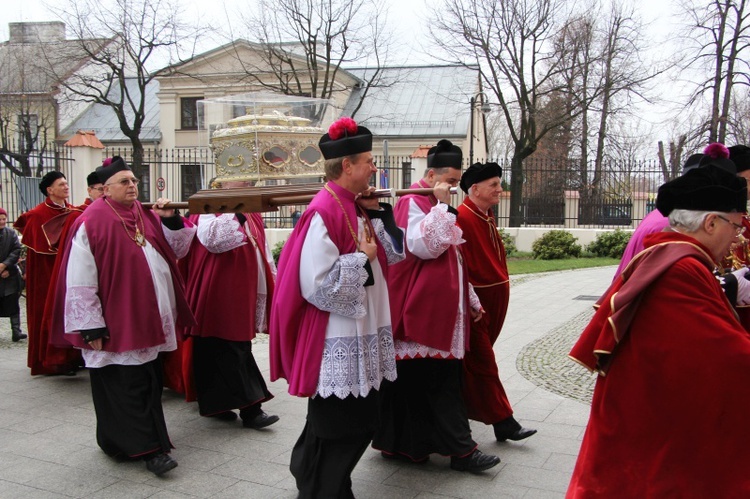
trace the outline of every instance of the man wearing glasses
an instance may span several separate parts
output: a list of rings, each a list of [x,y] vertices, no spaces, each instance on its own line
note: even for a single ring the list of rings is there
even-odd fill
[[[97,173],[104,187],[104,195],[89,206],[79,217],[71,229],[72,236],[65,246],[54,303],[53,334],[63,334],[69,342],[81,350],[90,374],[93,398],[97,419],[97,442],[104,452],[111,456],[145,460],[148,470],[159,476],[176,467],[178,463],[168,455],[172,447],[167,431],[161,403],[163,373],[158,353],[176,349],[175,327],[194,325],[194,319],[187,302],[176,261],[185,255],[195,234],[195,227],[170,209],[162,209],[168,200],[158,199],[154,210],[145,210],[137,200],[138,182],[130,168],[120,157],[109,165],[98,168]]]
[[[656,208],[669,219],[670,229],[645,237],[645,248],[630,264],[598,302],[599,308],[569,356],[599,374],[594,391],[590,417],[566,497],[747,497],[750,492],[747,417],[750,407],[750,337],[740,324],[730,302],[713,275],[713,269],[736,240],[746,209],[747,189],[745,180],[712,164],[695,169],[659,187]]]

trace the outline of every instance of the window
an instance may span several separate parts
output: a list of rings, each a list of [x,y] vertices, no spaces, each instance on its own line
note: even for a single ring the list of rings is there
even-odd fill
[[[143,174],[139,176],[140,182],[138,188],[138,200],[141,202],[150,202],[150,165],[144,164],[143,163],[142,168]]]
[[[183,164],[181,167],[181,199],[185,201],[199,190],[202,188],[202,177],[201,166],[198,164]]]
[[[38,134],[38,115],[34,114],[19,114],[17,118],[18,141],[20,150],[32,150],[37,142]]]
[[[232,108],[232,118],[235,118],[249,114],[246,109],[246,105],[233,105]]]
[[[181,98],[181,129],[186,130],[196,130],[200,127],[202,128],[201,120],[199,120],[197,104],[199,100],[204,99],[201,97],[190,97],[188,98]]]

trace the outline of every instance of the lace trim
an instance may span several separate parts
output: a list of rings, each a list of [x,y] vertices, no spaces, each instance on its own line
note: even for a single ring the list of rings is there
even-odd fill
[[[363,285],[367,280],[368,275],[364,267],[367,257],[364,253],[351,253],[340,256],[315,293],[308,301],[319,309],[345,317],[358,319],[366,316],[365,300],[367,295]]]
[[[73,286],[67,288],[65,299],[65,332],[77,332],[83,330],[106,327],[103,317],[102,309],[96,286]]]
[[[475,291],[473,285],[469,282],[469,301],[471,309],[475,311],[482,309],[482,305],[480,300]]]
[[[165,335],[165,343],[152,347],[122,352],[112,352],[83,349],[82,353],[86,366],[90,368],[98,368],[113,364],[122,365],[141,365],[156,359],[159,353],[163,351],[174,351],[177,347],[174,322],[171,314],[162,317],[162,325]]]
[[[448,204],[440,203],[431,209],[431,210],[420,223],[420,231],[424,237],[425,244],[429,253],[435,258],[439,256],[447,249],[451,246],[461,244],[465,242],[462,238],[462,231],[456,224],[456,216],[452,213],[448,212]]]
[[[381,381],[385,379],[392,381],[396,379],[396,366],[393,340],[390,326],[378,328],[377,333],[358,336],[327,338],[325,342],[317,393],[324,398],[333,395],[342,399],[350,395],[365,397],[373,389],[379,389]]]
[[[405,259],[405,253],[402,249],[400,253],[396,250],[392,239],[385,229],[383,221],[379,219],[372,219],[371,221],[376,235],[381,243],[385,251],[387,259],[387,263],[390,265],[397,263]]]
[[[426,358],[447,358],[452,357],[456,359],[462,359],[465,354],[465,346],[464,342],[465,334],[465,315],[460,311],[458,312],[451,341],[450,351],[448,352],[433,348],[411,341],[407,341],[395,340],[395,346],[396,358],[400,360],[419,357]]]
[[[256,303],[255,326],[255,331],[258,333],[267,333],[266,307],[267,303],[267,295],[258,293]]]
[[[218,216],[208,215],[199,218],[197,237],[207,250],[212,253],[223,253],[247,244],[247,238],[234,214],[223,214]]]
[[[185,257],[196,233],[197,227],[191,224],[185,218],[185,227],[178,230],[172,230],[164,226],[163,226],[163,232],[167,242],[176,254],[177,259]]]

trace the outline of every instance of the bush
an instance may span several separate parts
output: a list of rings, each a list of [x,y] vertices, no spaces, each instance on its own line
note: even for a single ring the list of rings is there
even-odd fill
[[[278,264],[281,252],[286,242],[286,240],[282,240],[277,242],[272,249],[272,255],[275,263],[278,267]]]
[[[517,248],[515,244],[514,238],[508,233],[504,229],[498,228],[498,232],[503,243],[507,257],[516,252],[517,252]]]
[[[586,249],[598,257],[622,258],[623,253],[629,241],[632,234],[628,232],[618,229],[616,230],[599,234],[596,238]]]
[[[561,230],[553,230],[546,233],[532,244],[532,253],[534,258],[545,260],[562,259],[574,257],[579,257],[582,251],[582,246],[576,243],[577,238],[568,232]]]

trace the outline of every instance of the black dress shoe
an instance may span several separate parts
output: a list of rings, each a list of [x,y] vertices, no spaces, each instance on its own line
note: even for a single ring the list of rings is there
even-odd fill
[[[12,335],[12,342],[17,342],[24,339],[27,339],[27,334],[22,333],[17,335]]]
[[[477,449],[471,455],[461,458],[451,457],[450,467],[455,470],[460,471],[466,471],[474,473],[480,472],[492,468],[501,462],[500,458],[493,455],[488,455],[483,453]]]
[[[262,411],[254,417],[250,418],[243,418],[243,426],[247,428],[260,429],[264,428],[273,424],[280,420],[277,415],[269,415],[263,411]]]
[[[537,429],[530,429],[522,427],[512,416],[500,422],[493,424],[494,431],[497,441],[502,442],[507,440],[518,441],[529,437],[537,433]]]
[[[232,422],[230,421],[235,421],[238,417],[236,413],[232,411],[225,411],[215,414],[209,415],[208,417],[214,418],[223,421]]]
[[[160,476],[169,471],[177,467],[178,463],[166,453],[161,453],[145,461],[148,470],[158,476]]]

